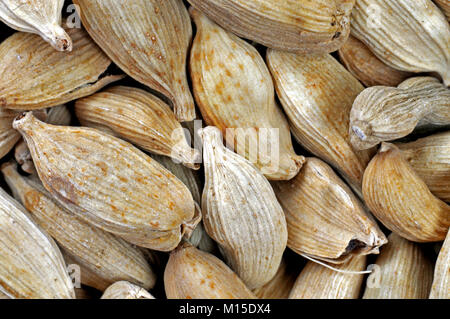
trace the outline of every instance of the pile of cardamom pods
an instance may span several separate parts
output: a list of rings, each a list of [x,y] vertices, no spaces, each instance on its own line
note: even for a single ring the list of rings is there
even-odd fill
[[[207,299],[291,298],[296,299],[386,299],[450,298],[450,77],[450,0],[143,0],[0,0],[0,151],[2,180],[0,191],[0,298]]]

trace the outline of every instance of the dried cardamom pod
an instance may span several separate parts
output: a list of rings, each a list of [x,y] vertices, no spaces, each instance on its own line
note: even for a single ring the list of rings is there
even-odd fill
[[[193,6],[203,12],[210,18],[224,28],[242,37],[250,39],[265,46],[286,51],[298,51],[304,53],[327,53],[335,51],[344,43],[350,32],[350,19],[351,11],[355,2],[354,0],[346,0],[328,1],[324,0],[312,1],[272,0],[188,0]]]
[[[205,173],[205,185],[202,197],[202,211],[204,225],[207,232],[218,244],[227,262],[231,267],[250,289],[260,288],[274,277],[279,266],[286,246],[287,236],[286,220],[282,209],[267,179],[247,160],[227,148],[223,145],[221,132],[218,128],[210,126],[201,130],[199,133],[203,141],[203,154]]]
[[[359,191],[365,167],[370,159],[370,151],[360,152],[356,151],[351,147],[348,129],[349,115],[354,99],[364,88],[343,66],[330,55],[315,56],[311,55],[307,56],[268,49],[267,58],[268,65],[274,79],[278,96],[290,121],[292,133],[298,142],[315,155],[323,159],[338,169],[355,189]]]
[[[111,63],[107,56],[100,50],[84,30],[78,28],[66,29],[73,41],[73,52],[59,52],[50,47],[37,35],[19,32],[15,33],[0,44],[0,75],[0,107],[11,109],[28,110],[39,109],[59,105],[92,94],[110,83],[124,77],[120,75],[109,76],[103,75]]]
[[[3,164],[1,170],[6,181],[14,195],[32,215],[39,226],[46,231],[68,252],[72,255],[77,256],[79,261],[86,267],[106,281],[109,285],[120,280],[126,280],[149,289],[155,285],[155,275],[145,259],[141,251],[123,240],[114,236],[83,221],[59,206],[42,185],[32,179],[21,176],[16,170],[17,166],[14,162]]]
[[[9,297],[5,294],[0,291],[0,300],[5,299],[12,299]]]
[[[45,188],[53,195],[60,205],[82,219],[104,230],[117,235],[134,244],[156,250],[169,251],[177,246],[187,229],[198,223],[200,217],[195,215],[194,201],[186,186],[162,166],[129,143],[94,129],[52,125],[41,122],[29,112],[16,119],[13,125],[22,135],[27,143],[40,178]]]
[[[192,38],[192,30],[190,18],[182,0],[128,0],[117,6],[116,0],[75,0],[74,3],[80,7],[79,12],[82,22],[93,39],[112,60],[125,72],[136,80],[163,94],[172,101],[176,118],[180,121],[190,121],[195,119],[195,105],[188,85],[186,73],[186,61],[188,49]]]
[[[120,281],[113,284],[105,290],[101,298],[102,299],[155,299],[150,293],[143,288],[133,284],[126,281]]]
[[[183,243],[178,247],[172,251],[164,273],[164,281],[166,296],[170,299],[255,299],[254,294],[249,290],[238,276],[219,259],[213,255],[200,250],[187,243]]]
[[[412,168],[395,145],[388,143],[383,143],[378,153],[370,162],[365,172],[363,182],[363,193],[365,201],[371,211],[388,229],[409,240],[417,242],[431,242],[444,240],[450,224],[450,206],[433,195],[425,183]]]
[[[37,226],[28,213],[19,203],[8,195],[4,190],[0,187],[0,291],[11,298],[24,299],[70,299],[75,298],[73,284],[66,270],[62,255],[54,241],[42,230]]]
[[[377,276],[379,281],[375,280],[371,285],[367,285],[363,297],[365,299],[427,299],[429,294],[433,278],[433,265],[424,254],[419,246],[393,233],[388,238],[388,244],[382,249],[376,263],[379,273]]]
[[[446,85],[450,85],[450,28],[449,24],[437,6],[430,0],[386,0],[382,1],[376,0],[358,0],[353,8],[351,30],[352,35],[364,42],[375,55],[386,64],[398,70],[414,72],[436,72],[440,74]]]
[[[308,262],[299,275],[289,296],[290,299],[358,299],[360,294],[361,287],[364,280],[364,274],[354,274],[345,272],[361,271],[365,270],[366,264],[366,256],[354,256],[345,263],[334,267],[340,271],[330,269],[311,261]]]
[[[438,6],[444,14],[449,22],[450,20],[450,1],[448,0],[434,0],[434,1]]]
[[[46,123],[56,125],[70,125],[71,121],[72,121],[72,117],[70,112],[66,105],[60,105],[58,106],[52,107],[47,109],[46,111],[47,115],[47,119],[45,121]]]
[[[350,137],[352,145],[357,149],[366,149],[374,146],[383,141],[391,141],[408,135],[416,128],[421,128],[429,126],[440,127],[450,125],[450,91],[436,79],[432,77],[415,77],[402,82],[397,88],[393,87],[379,86],[365,89],[354,101],[350,115]]]
[[[400,150],[403,156],[409,163],[414,170],[426,184],[433,194],[444,201],[450,202],[450,131],[436,134],[407,143],[397,143],[396,145]]]
[[[252,291],[258,298],[263,299],[288,299],[290,293],[295,282],[296,278],[299,274],[290,269],[287,264],[285,260],[283,259],[279,267],[277,272],[273,278],[268,283],[261,287]]]
[[[30,174],[37,174],[36,170],[34,166],[31,154],[26,143],[22,138],[19,143],[17,143],[15,147],[14,154],[15,159],[20,166],[23,171]]]
[[[297,253],[333,263],[342,263],[354,256],[370,254],[379,252],[379,247],[387,242],[386,238],[370,215],[365,212],[362,204],[343,181],[337,176],[329,165],[317,158],[307,158],[305,165],[297,176],[293,180],[271,183],[286,216],[288,231],[288,247]]]
[[[448,232],[446,238],[442,247],[439,253],[437,261],[434,270],[434,276],[430,294],[429,297],[431,299],[450,299],[450,232]]]
[[[107,132],[113,131],[115,135],[129,141],[147,151],[171,157],[189,167],[195,169],[199,169],[200,155],[199,151],[191,148],[187,142],[183,129],[168,105],[153,95],[143,90],[131,87],[117,86],[79,100],[75,103],[75,112],[82,125],[97,128],[106,127]]]
[[[64,0],[55,0],[51,1],[45,0],[2,0],[0,3],[0,20],[12,28],[20,31],[38,34],[54,48],[59,51],[72,51],[72,41],[70,37],[61,26],[62,19],[61,12],[64,4]]]
[[[339,50],[339,57],[349,72],[359,80],[367,87],[380,85],[391,86],[396,86],[414,74],[414,73],[397,70],[387,65],[375,56],[365,44],[351,35]]]
[[[12,150],[12,149],[20,139],[20,135],[17,131],[13,129],[12,124],[13,120],[19,113],[6,109],[0,108],[0,158],[2,158]]]
[[[197,26],[197,32],[191,53],[190,70],[193,83],[195,99],[207,124],[218,127],[225,138],[228,146],[233,148],[236,152],[252,162],[267,178],[275,180],[285,180],[294,177],[298,172],[304,160],[303,156],[297,156],[293,149],[291,137],[287,120],[276,104],[272,79],[266,65],[256,49],[245,41],[230,33],[225,31],[198,11],[191,9],[191,14]]]

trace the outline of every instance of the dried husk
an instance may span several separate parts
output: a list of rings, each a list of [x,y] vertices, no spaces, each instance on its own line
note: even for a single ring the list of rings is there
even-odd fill
[[[199,161],[200,155],[199,151],[191,148],[188,144],[182,127],[175,117],[170,107],[157,97],[143,90],[131,87],[117,86],[79,100],[75,103],[75,112],[82,125],[99,129],[105,127],[107,132],[113,131],[115,135],[128,141],[149,152],[171,157],[189,167],[195,169],[199,169]]]
[[[295,282],[288,299],[358,299],[360,294],[361,287],[364,280],[364,274],[357,274],[338,272],[325,267],[314,262],[309,261],[303,269]],[[358,256],[350,258],[346,263],[334,267],[342,271],[361,271],[365,270],[366,264],[366,256]]]
[[[112,60],[125,72],[136,80],[163,94],[172,101],[176,118],[180,121],[190,121],[195,119],[195,107],[186,77],[186,62],[188,50],[192,37],[192,27],[188,12],[181,0],[128,0],[118,5],[115,0],[75,0],[74,3],[79,6],[79,13],[83,24],[93,39]]]
[[[381,251],[381,252],[375,263],[379,266],[379,273],[371,274],[378,277],[379,281],[375,280],[372,287],[366,286],[363,297],[365,299],[427,299],[429,294],[433,278],[433,267],[432,263],[424,254],[420,246],[392,233],[388,238],[389,242]]]
[[[143,288],[133,284],[126,281],[120,281],[113,284],[105,290],[101,298],[102,299],[155,299],[150,293]]]
[[[449,232],[439,253],[438,258],[435,265],[434,272],[434,276],[430,294],[429,297],[431,299],[450,299],[450,232]]]
[[[198,11],[191,9],[191,14],[197,26],[197,32],[191,53],[190,72],[192,78],[195,98],[206,123],[219,128],[226,140],[228,146],[257,166],[266,177],[273,180],[286,180],[296,176],[305,158],[296,155],[293,149],[291,137],[287,120],[276,104],[272,79],[266,65],[256,49],[245,41],[219,27]]]
[[[12,123],[14,119],[19,113],[9,110],[0,108],[0,158],[2,158],[12,150],[12,149],[20,139],[20,134],[12,127]]]
[[[164,273],[164,282],[166,295],[168,299],[255,299],[256,297],[246,286],[238,276],[224,263],[219,259],[213,255],[200,250],[187,243],[183,243],[178,247],[172,251]]]
[[[370,158],[370,151],[360,152],[356,151],[352,148],[348,131],[349,115],[354,99],[365,88],[343,66],[330,55],[311,55],[307,56],[272,50],[268,50],[267,57],[268,65],[274,79],[276,90],[286,113],[290,121],[291,131],[298,142],[313,154],[323,159],[340,171],[354,188],[359,191],[364,170]]]
[[[9,297],[5,294],[0,291],[0,300],[5,299],[12,299]]]
[[[55,239],[64,249],[72,255],[77,256],[82,265],[98,275],[109,285],[117,281],[126,280],[148,289],[153,287],[156,280],[155,275],[139,249],[119,238],[87,223],[78,218],[59,206],[42,185],[31,179],[22,176],[17,172],[15,163],[5,163],[1,170],[14,195],[32,215],[39,226]]]
[[[20,31],[38,34],[54,48],[59,51],[72,51],[72,41],[70,37],[61,26],[62,18],[61,12],[64,4],[64,0],[2,0],[0,3],[0,20],[12,28]]]
[[[436,79],[432,77],[414,77],[403,82],[397,87],[378,86],[365,89],[354,101],[350,115],[350,139],[354,148],[363,150],[374,146],[383,141],[390,141],[407,136],[417,128],[438,127],[450,126],[450,91]]]
[[[350,32],[350,16],[355,0],[344,0],[330,1],[322,0],[314,1],[276,0],[187,0],[194,6],[224,28],[238,35],[269,47],[286,51],[295,51],[305,53],[327,53],[335,51],[344,43]]]
[[[47,117],[45,121],[45,122],[49,124],[58,125],[70,125],[71,121],[72,121],[72,117],[70,112],[66,105],[60,105],[53,107],[46,109]]]
[[[367,87],[380,85],[391,86],[396,86],[413,75],[413,73],[401,71],[388,66],[375,56],[365,44],[351,35],[338,52],[340,59],[350,73],[353,75]]]
[[[289,268],[284,258],[279,267],[277,272],[273,278],[269,282],[263,286],[252,291],[260,299],[288,299],[290,293],[297,277],[298,273]]]
[[[84,30],[79,28],[66,29],[73,41],[73,52],[59,52],[50,47],[37,35],[19,32],[15,33],[0,44],[0,75],[0,107],[9,109],[30,110],[56,106],[92,94],[110,83],[122,79],[123,75],[114,75],[108,76],[103,74],[112,62],[90,38]]]
[[[409,163],[414,170],[426,184],[433,194],[444,201],[450,202],[450,131],[435,134],[407,143],[397,143],[396,145],[400,150],[403,156]]]
[[[230,266],[251,290],[261,287],[274,277],[279,266],[286,246],[287,236],[286,220],[281,207],[267,179],[247,160],[223,146],[220,130],[211,126],[201,130],[199,134],[203,140],[203,154],[205,173],[205,185],[202,197],[202,211],[204,225],[207,232],[218,244],[227,262]]]
[[[199,222],[199,216],[195,216],[194,202],[188,188],[165,168],[129,143],[94,129],[52,125],[40,122],[29,111],[13,122],[13,127],[19,130],[27,143],[39,176],[45,188],[50,192],[60,205],[82,219],[104,230],[115,234],[134,244],[156,250],[169,251],[176,247],[187,229]]]
[[[388,143],[383,143],[378,153],[370,162],[365,172],[363,182],[363,195],[366,203],[371,211],[387,228],[410,241],[421,242],[431,242],[444,240],[450,225],[450,206],[432,194],[425,183],[413,169],[395,145]]]
[[[34,223],[31,217],[21,205],[0,188],[0,291],[10,297],[16,299],[70,299],[75,298],[74,288],[66,269],[62,255],[54,241]]]
[[[440,74],[446,85],[450,85],[450,25],[437,6],[430,0],[387,0],[383,1],[375,0],[358,0],[353,8],[351,30],[352,35],[364,42],[375,55],[382,61],[395,69],[413,72],[436,72]]]
[[[292,181],[271,183],[286,216],[288,231],[288,241],[287,246],[295,252],[336,264],[343,263],[353,256],[372,254],[377,254],[380,247],[388,241],[373,219],[364,209],[362,204],[349,188],[336,174],[329,165],[317,158],[307,158],[305,165],[297,176]]]
[[[434,1],[442,11],[445,15],[446,16],[448,21],[450,21],[450,1],[448,0],[434,0]]]

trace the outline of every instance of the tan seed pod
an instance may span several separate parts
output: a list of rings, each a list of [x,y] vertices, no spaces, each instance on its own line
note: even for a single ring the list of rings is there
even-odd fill
[[[40,178],[44,186],[62,206],[82,219],[104,230],[115,234],[134,244],[156,250],[169,251],[177,246],[187,229],[198,223],[200,217],[195,215],[194,201],[187,187],[165,168],[129,143],[94,129],[52,125],[40,122],[29,111],[13,122],[13,127],[19,130],[27,143]]]
[[[353,8],[351,30],[352,35],[364,42],[375,55],[382,61],[395,69],[413,72],[436,72],[440,74],[446,85],[450,85],[450,26],[446,19],[437,6],[430,0],[358,0]]]
[[[101,298],[102,299],[155,299],[150,293],[143,288],[128,282],[124,281],[120,281],[113,284],[105,290]]]
[[[297,277],[298,273],[293,271],[288,266],[285,260],[283,259],[277,272],[275,276],[268,283],[261,287],[252,291],[258,298],[263,299],[288,299],[290,293]]]
[[[111,63],[108,57],[100,50],[83,29],[78,28],[66,29],[73,41],[73,51],[69,53],[56,51],[50,47],[37,35],[19,32],[15,33],[0,44],[0,75],[0,107],[11,109],[28,110],[39,109],[59,105],[91,94],[112,82],[124,77],[120,75],[106,76],[102,75],[107,69]]]
[[[72,51],[72,41],[70,37],[61,26],[62,18],[61,12],[64,4],[64,0],[54,0],[50,1],[46,0],[2,0],[0,3],[0,19],[9,26],[14,29],[20,31],[38,34],[54,48],[59,51]]]
[[[363,83],[367,87],[380,85],[391,86],[396,86],[414,74],[414,73],[397,70],[387,65],[375,56],[365,44],[354,37],[350,36],[343,46],[338,50],[340,59],[350,73]]]
[[[182,0],[128,0],[117,6],[116,0],[75,0],[74,3],[80,7],[79,13],[83,24],[94,40],[119,67],[136,80],[163,94],[172,101],[176,118],[181,122],[195,120],[195,107],[186,76],[186,61],[188,49],[192,38],[192,30],[190,18]]]
[[[450,1],[448,0],[434,0],[434,1],[439,7],[445,15],[446,16],[448,21],[450,21]]]
[[[53,107],[47,109],[46,111],[47,115],[45,122],[49,124],[58,125],[70,125],[71,121],[72,121],[72,117],[70,112],[66,105],[61,105]]]
[[[9,297],[5,294],[0,291],[0,300],[5,299],[12,299]]]
[[[66,269],[62,255],[54,241],[42,230],[38,227],[24,208],[15,200],[8,195],[4,190],[0,188],[0,291],[9,297],[17,299],[71,299],[75,298],[74,288]]]
[[[16,144],[20,139],[20,135],[17,131],[13,129],[12,125],[13,119],[19,114],[14,111],[0,108],[0,158],[2,158],[12,150]]]
[[[346,273],[347,271],[356,272],[365,270],[366,264],[366,256],[354,256],[345,263],[334,267],[340,271],[330,269],[311,261],[307,263],[296,280],[289,296],[290,299],[358,299],[360,294],[361,287],[364,280],[364,275],[360,274]]]
[[[286,113],[290,121],[291,131],[298,142],[315,155],[323,159],[338,169],[349,181],[352,186],[359,191],[364,170],[370,158],[370,151],[358,152],[351,147],[348,129],[349,113],[355,98],[365,88],[343,66],[330,55],[312,56],[306,56],[273,50],[269,50],[267,54],[267,62],[275,82],[276,90]]]
[[[213,253],[215,252],[217,247],[215,242],[212,239],[207,233],[204,227],[202,222],[200,222],[193,231],[191,237],[187,241],[195,247],[201,250],[209,253]]]
[[[31,154],[26,143],[22,138],[19,143],[17,143],[15,147],[14,154],[15,159],[20,166],[23,171],[27,173],[36,175],[37,173],[32,159]]]
[[[386,238],[370,215],[365,212],[362,204],[343,181],[337,176],[329,165],[317,158],[307,158],[305,165],[296,177],[290,181],[271,183],[286,216],[288,231],[288,247],[297,253],[337,264],[344,262],[353,256],[365,255],[379,252],[379,247],[387,242]]]
[[[255,0],[251,1],[241,0],[188,0],[193,6],[203,12],[224,28],[238,35],[269,47],[286,51],[296,51],[304,53],[327,53],[335,51],[344,43],[350,32],[350,19],[351,11],[355,2],[354,0],[343,0],[331,1],[321,0],[315,1],[271,0]]]
[[[211,126],[201,130],[199,133],[203,140],[203,155],[205,171],[205,185],[202,197],[202,205],[203,219],[206,231],[218,244],[227,262],[250,289],[260,288],[274,277],[279,266],[286,246],[287,236],[286,220],[282,209],[267,179],[248,161],[224,146],[222,140],[222,136],[219,129]]]
[[[450,299],[450,232],[448,232],[446,238],[442,247],[439,253],[437,261],[434,270],[434,276],[430,294],[429,297],[431,299]]]
[[[190,73],[192,78],[195,98],[206,123],[219,128],[226,140],[228,146],[233,147],[236,152],[252,162],[264,173],[267,178],[274,180],[285,180],[294,177],[301,168],[304,158],[295,154],[286,118],[276,104],[272,79],[266,65],[256,49],[252,46],[231,33],[225,31],[198,11],[191,9],[191,14],[197,26],[197,32],[191,53],[190,66]]]
[[[450,131],[428,136],[409,143],[397,143],[396,145],[400,150],[403,156],[409,163],[414,170],[426,184],[433,194],[444,201],[450,202]]]
[[[164,281],[166,296],[170,299],[255,299],[254,294],[249,290],[238,276],[219,259],[213,255],[200,250],[187,243],[183,243],[178,247],[172,251],[164,273]]]
[[[450,126],[450,91],[436,79],[432,77],[414,77],[403,82],[397,87],[378,86],[365,89],[354,101],[350,115],[350,127],[349,132],[352,145],[357,149],[367,149],[376,145],[383,141],[390,141],[407,136],[417,128]]]
[[[421,242],[431,242],[444,240],[450,224],[450,206],[433,195],[425,183],[417,174],[402,155],[395,145],[388,143],[383,143],[378,153],[370,162],[365,172],[363,182],[363,195],[366,203],[371,211],[387,228],[410,241]]]
[[[199,161],[200,155],[199,151],[191,148],[188,144],[182,127],[175,117],[170,107],[157,97],[143,90],[131,87],[117,86],[79,100],[75,103],[75,112],[82,125],[97,128],[106,127],[107,132],[113,131],[115,135],[129,141],[146,151],[171,157],[189,167],[195,169],[199,169]]]
[[[388,238],[389,242],[382,250],[376,261],[377,268],[378,273],[371,274],[376,278],[373,283],[367,285],[364,292],[363,299],[427,299],[431,287],[433,276],[433,266],[421,250],[419,246],[393,233]]]
[[[80,263],[103,279],[109,285],[120,280],[126,280],[149,289],[153,287],[156,280],[155,275],[145,259],[141,251],[122,239],[95,227],[81,220],[58,205],[48,192],[44,189],[42,185],[31,179],[22,176],[17,172],[15,163],[10,162],[3,165],[1,170],[5,179],[14,195],[32,215],[39,226],[46,231],[67,251],[72,255],[77,256]]]

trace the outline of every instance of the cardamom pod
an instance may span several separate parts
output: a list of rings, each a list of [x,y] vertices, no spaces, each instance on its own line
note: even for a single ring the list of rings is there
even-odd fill
[[[290,293],[297,277],[298,273],[289,268],[284,258],[282,261],[275,276],[267,283],[263,286],[252,291],[260,299],[288,299]]]
[[[285,180],[294,177],[299,171],[304,160],[303,156],[297,156],[293,149],[291,137],[287,120],[276,104],[273,83],[269,72],[263,60],[255,48],[243,40],[221,28],[198,11],[191,9],[191,14],[197,26],[197,32],[191,53],[190,72],[193,83],[195,99],[207,124],[219,128],[226,140],[227,146],[232,147],[236,152],[252,162],[268,178],[274,180]]]
[[[413,169],[395,145],[388,143],[383,143],[378,153],[370,162],[365,172],[363,182],[363,194],[366,204],[374,215],[390,230],[411,241],[420,242],[431,242],[444,240],[450,225],[450,206],[434,196],[430,191],[425,183]]]
[[[393,87],[379,86],[365,89],[354,101],[350,115],[350,137],[352,145],[357,149],[363,150],[374,146],[383,141],[389,141],[408,136],[415,128],[434,127],[444,127],[450,125],[450,91],[436,79],[432,77],[415,77],[402,82],[397,88]]]
[[[27,143],[39,176],[45,188],[50,192],[60,205],[82,219],[104,230],[117,235],[134,244],[156,250],[169,251],[175,248],[188,228],[198,223],[200,217],[195,215],[194,201],[186,186],[162,166],[129,143],[94,129],[52,125],[39,121],[29,112],[16,119],[13,125],[22,135]]]
[[[239,155],[224,147],[220,130],[211,126],[201,130],[199,133],[203,140],[203,153],[205,173],[205,185],[202,198],[202,205],[203,221],[207,232],[218,244],[227,262],[230,266],[244,282],[250,290],[261,287],[274,277],[279,266],[286,246],[287,236],[286,220],[281,207],[267,179],[248,161]]]
[[[14,118],[19,114],[11,110],[0,108],[0,158],[2,158],[12,150],[16,144],[20,139],[20,135],[17,131],[13,129],[12,124]]]
[[[102,299],[156,299],[152,295],[143,288],[133,284],[126,281],[120,281],[113,284],[105,290],[101,298]]]
[[[47,109],[46,111],[47,115],[47,119],[45,121],[46,123],[56,125],[66,125],[66,126],[70,125],[70,124],[72,120],[72,116],[69,110],[66,105],[60,105],[58,106],[52,107]]]
[[[438,6],[444,14],[449,22],[450,20],[450,1],[448,0],[434,0],[434,1]]]
[[[143,90],[131,87],[117,86],[79,100],[75,103],[75,110],[77,117],[83,126],[91,126],[98,129],[104,127],[109,131],[113,131],[115,135],[128,141],[147,151],[171,157],[189,167],[195,169],[199,169],[200,152],[190,147],[186,140],[183,128],[177,120],[170,107],[158,98]]]
[[[182,0],[128,0],[118,5],[116,0],[74,0],[75,4],[79,6],[79,13],[83,24],[93,39],[112,60],[125,72],[136,80],[161,93],[172,101],[176,118],[180,121],[190,121],[195,119],[195,107],[186,76],[186,62],[188,49],[192,38],[192,30],[190,18]]]
[[[382,250],[376,261],[379,273],[374,275],[378,276],[378,282],[376,279],[372,285],[367,285],[363,297],[365,299],[427,299],[431,287],[433,276],[433,265],[427,258],[418,245],[407,240],[393,233],[388,238],[389,242]]]
[[[446,237],[437,259],[434,271],[434,276],[430,294],[429,297],[431,299],[450,299],[450,231]]]

